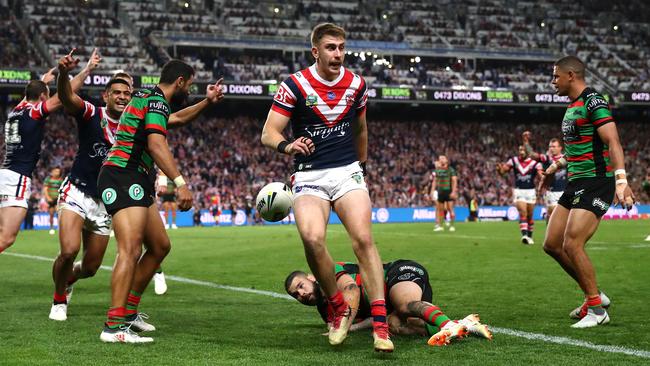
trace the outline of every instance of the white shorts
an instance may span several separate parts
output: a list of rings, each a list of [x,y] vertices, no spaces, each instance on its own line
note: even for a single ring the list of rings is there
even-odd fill
[[[103,235],[108,236],[112,228],[112,221],[111,217],[107,212],[103,202],[98,198],[96,199],[80,190],[66,178],[59,190],[59,196],[58,201],[59,213],[63,210],[69,210],[81,216],[84,220],[84,229],[99,235]]]
[[[361,189],[368,192],[367,188],[359,162],[358,161],[348,165],[334,168],[304,171],[295,173],[291,178],[291,182],[294,198],[304,195],[312,195],[330,201],[334,201],[353,190]]]
[[[26,209],[28,206],[27,201],[31,195],[31,178],[8,169],[0,169],[0,208],[7,207],[22,207]]]
[[[546,206],[557,206],[559,200],[563,193],[563,191],[546,191],[544,195],[544,201]]]
[[[535,204],[537,198],[535,189],[519,189],[515,188],[513,194],[514,192],[514,202],[524,202],[528,204]]]

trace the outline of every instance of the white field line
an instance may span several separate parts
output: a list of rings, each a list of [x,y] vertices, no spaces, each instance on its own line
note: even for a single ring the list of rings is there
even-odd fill
[[[607,353],[623,354],[643,358],[650,359],[650,351],[641,350],[618,346],[593,344],[595,343],[563,337],[553,336],[538,333],[534,333],[505,328],[491,326],[490,329],[496,334],[500,334],[522,338],[531,340],[585,348]],[[178,276],[166,275],[166,279],[177,282],[227,290],[231,291],[249,293],[290,300],[294,300],[291,296],[284,294],[274,292],[224,285],[206,281],[196,280]],[[23,258],[48,262],[53,262],[53,258],[18,253],[6,252],[0,255],[5,255]],[[104,270],[111,271],[111,267],[102,265],[100,268]]]

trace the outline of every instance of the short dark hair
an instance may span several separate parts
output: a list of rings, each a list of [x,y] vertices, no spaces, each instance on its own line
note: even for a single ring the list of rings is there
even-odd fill
[[[285,290],[288,294],[289,292],[289,288],[295,277],[299,276],[303,276],[306,277],[307,275],[308,274],[303,271],[297,270],[290,273],[285,280]]]
[[[178,77],[182,77],[185,79],[190,79],[195,73],[193,67],[186,63],[180,60],[174,59],[167,62],[163,67],[159,83],[164,84],[170,84],[174,82]]]
[[[578,57],[569,55],[571,56],[566,56],[561,58],[553,64],[562,70],[567,72],[570,71],[574,72],[580,79],[584,79],[585,73],[585,65]]]
[[[132,88],[133,77],[129,74],[126,72],[118,72],[113,75],[112,79],[120,79],[124,80],[127,79],[131,81],[128,83],[132,85],[130,85]]]
[[[46,84],[40,80],[31,80],[25,88],[25,98],[29,101],[33,101],[39,99],[40,95],[44,93],[48,94],[48,89]]]
[[[312,31],[311,36],[311,40],[312,46],[317,46],[320,42],[320,41],[325,35],[329,35],[335,37],[339,37],[345,39],[346,35],[345,31],[343,28],[332,23],[322,23],[315,26]]]
[[[113,77],[106,85],[105,88],[106,91],[110,90],[111,86],[115,84],[121,84],[125,85],[130,88],[132,88],[132,85],[127,81],[122,78]]]
[[[561,147],[562,145],[562,143],[560,139],[556,138],[551,138],[553,139],[550,139],[549,143],[552,143],[557,142]]]

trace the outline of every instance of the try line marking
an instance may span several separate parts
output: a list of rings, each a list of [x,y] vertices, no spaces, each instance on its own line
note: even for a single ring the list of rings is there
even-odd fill
[[[640,350],[620,346],[604,345],[595,344],[590,342],[563,337],[553,336],[538,333],[534,333],[505,328],[489,326],[493,333],[517,337],[531,340],[585,348],[601,352],[623,354],[643,358],[650,359],[650,351]],[[261,295],[289,300],[293,300],[292,296],[275,292],[224,285],[211,282],[198,280],[172,275],[165,275],[166,279],[177,282],[233,291]],[[9,252],[5,252],[0,255],[5,255],[48,262],[53,262],[52,258]],[[104,270],[111,271],[111,267],[102,265],[100,268]]]

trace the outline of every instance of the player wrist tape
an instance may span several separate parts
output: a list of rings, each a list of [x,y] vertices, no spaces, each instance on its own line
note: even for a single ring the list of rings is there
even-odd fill
[[[615,183],[616,185],[621,184],[627,184],[628,182],[626,178],[622,178],[620,179],[616,179]]]
[[[285,141],[281,141],[277,146],[277,151],[281,153],[285,153],[286,155],[286,147],[290,144],[288,141],[284,140]]]
[[[183,175],[179,175],[179,176],[173,179],[174,183],[175,184],[177,188],[179,188],[187,184],[182,176]]]
[[[625,169],[616,169],[614,173],[615,176],[617,176],[621,175],[626,176],[626,173]]]
[[[562,158],[558,159],[555,163],[558,168],[560,168],[566,166],[568,162],[567,161],[563,156]]]

